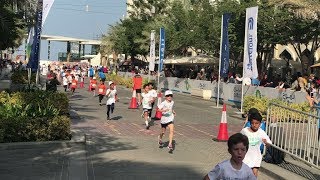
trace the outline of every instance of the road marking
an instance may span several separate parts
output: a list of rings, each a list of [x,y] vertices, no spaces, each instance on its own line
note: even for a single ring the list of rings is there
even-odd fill
[[[190,128],[202,133],[207,135],[210,136],[212,136],[208,133],[193,127],[189,125],[185,125],[189,127],[190,127]]]
[[[115,125],[109,125],[109,127],[111,130],[119,135],[121,135],[121,134],[116,128],[115,130]]]

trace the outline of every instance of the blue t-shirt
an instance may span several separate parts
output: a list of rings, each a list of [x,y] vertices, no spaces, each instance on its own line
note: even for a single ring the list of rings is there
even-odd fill
[[[101,71],[99,72],[99,76],[101,79],[105,79],[106,78],[105,74]]]
[[[92,76],[94,75],[94,71],[93,68],[89,68],[89,75]]]

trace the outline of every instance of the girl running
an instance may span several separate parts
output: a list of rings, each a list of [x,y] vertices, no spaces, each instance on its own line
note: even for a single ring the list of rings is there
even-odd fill
[[[149,111],[150,113],[152,106],[151,108],[151,104],[153,101],[152,95],[149,91],[149,87],[147,84],[143,86],[144,90],[145,91],[141,94],[142,98],[143,114],[144,115],[142,115],[145,121],[146,129],[149,129],[150,125],[149,127]]]
[[[100,83],[99,88],[98,86],[99,105],[102,106],[102,102],[101,102],[106,94],[106,87],[104,83],[105,82],[101,80]]]
[[[114,84],[111,80],[109,83],[109,87],[106,92],[106,97],[108,98],[107,101],[106,106],[107,104],[107,120],[111,120],[110,115],[110,111],[112,115],[113,112],[115,107],[115,103],[117,100],[117,92],[114,88]]]
[[[93,77],[92,81],[91,79],[90,81],[91,87],[91,91],[93,91],[93,96],[95,96],[96,92],[96,88],[97,84],[96,77]]]
[[[162,138],[165,132],[167,127],[169,127],[170,132],[169,135],[169,140],[168,149],[171,151],[173,151],[172,140],[173,142],[174,129],[174,125],[173,120],[174,122],[174,117],[176,114],[176,113],[173,109],[174,102],[172,99],[173,95],[172,91],[168,90],[165,93],[165,101],[162,102],[158,107],[159,111],[162,112],[161,123],[161,131],[159,136],[158,137],[158,141],[159,147],[162,147],[163,145]]]
[[[74,95],[75,90],[77,87],[77,79],[76,81],[75,76],[72,76],[71,86],[72,96]]]

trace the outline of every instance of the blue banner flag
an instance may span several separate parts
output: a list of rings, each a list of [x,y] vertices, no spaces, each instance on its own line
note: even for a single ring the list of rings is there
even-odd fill
[[[160,38],[159,53],[159,71],[160,73],[163,69],[164,58],[165,48],[165,30],[162,26],[162,28],[160,28]]]
[[[32,71],[36,71],[38,69],[40,56],[40,43],[41,39],[42,21],[42,16],[43,4],[43,0],[40,0],[38,1],[36,19],[36,23],[34,31],[34,35],[32,47],[30,58],[28,63],[28,67],[32,69]]]
[[[220,70],[220,76],[222,77],[226,77],[228,76],[229,62],[229,45],[228,30],[228,26],[231,15],[232,14],[226,13],[222,15],[222,26],[221,33],[222,31],[221,39],[222,37],[221,44],[221,52],[220,59],[221,63]]]

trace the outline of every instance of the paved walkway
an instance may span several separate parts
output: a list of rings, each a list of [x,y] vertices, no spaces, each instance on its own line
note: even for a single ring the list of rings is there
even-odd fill
[[[157,135],[159,131],[159,123],[157,120],[149,130],[144,129],[143,121],[141,117],[141,110],[129,110],[128,107],[131,95],[128,90],[118,87],[120,102],[116,104],[116,109],[111,121],[106,121],[105,106],[98,106],[98,97],[94,97],[85,89],[77,89],[76,95],[70,98],[72,125],[72,130],[78,135],[86,134],[86,143],[66,142],[28,143],[4,144],[0,145],[0,179],[27,179],[61,180],[70,179],[81,180],[130,179],[164,179],[168,180],[175,179],[200,179],[219,162],[229,158],[226,143],[211,141],[212,137],[216,137],[221,116],[221,109],[215,109],[211,102],[176,94],[174,96],[177,114],[175,124],[176,129],[175,136],[175,150],[170,154],[166,148],[159,148],[157,144]],[[229,135],[241,130],[242,120],[228,116]],[[274,179],[265,173],[261,172],[258,179]],[[288,174],[291,180],[301,177]],[[233,112],[237,110],[228,107],[228,111]],[[167,134],[163,140],[167,140]]]
[[[73,123],[73,129],[87,134],[88,166],[88,177],[94,179],[201,179],[214,165],[223,160],[229,158],[226,143],[220,143],[212,141],[212,137],[216,137],[221,116],[221,109],[213,109],[214,105],[210,102],[190,97],[174,94],[175,106],[177,113],[175,121],[175,149],[171,155],[166,148],[159,148],[157,144],[157,136],[159,132],[159,122],[155,121],[153,126],[149,130],[145,130],[144,121],[140,116],[142,110],[136,110],[128,109],[131,95],[129,90],[118,87],[118,93],[120,98],[120,102],[116,104],[116,109],[111,121],[106,121],[105,106],[99,106],[97,97],[93,97],[88,91],[82,90],[70,99],[74,115],[79,118],[74,118]],[[239,119],[228,117],[229,123],[229,133],[232,134],[240,131],[242,122]],[[261,172],[259,179],[272,179]],[[228,109],[231,111],[236,111],[236,109]],[[168,135],[164,137],[167,139]]]

